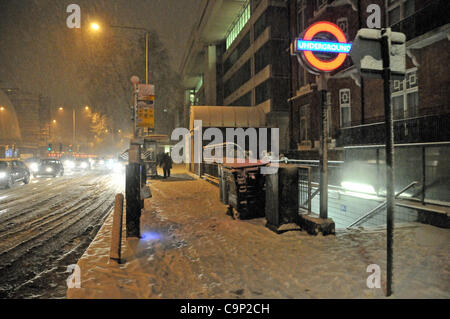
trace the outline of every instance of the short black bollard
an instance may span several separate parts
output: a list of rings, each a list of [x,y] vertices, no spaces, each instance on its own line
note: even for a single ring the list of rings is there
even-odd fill
[[[145,187],[147,182],[147,171],[146,166],[145,164],[141,164],[140,167],[140,183],[141,188]],[[141,196],[141,208],[144,208],[144,200]]]
[[[124,197],[122,194],[117,194],[115,200],[115,205],[113,219],[113,224],[111,238],[110,255],[110,259],[118,262],[119,264],[121,261],[121,252],[122,230],[123,207]]]
[[[140,184],[141,180],[140,169],[140,163],[130,163],[126,168],[126,231],[127,237],[136,237],[140,238],[140,229],[141,205]]]

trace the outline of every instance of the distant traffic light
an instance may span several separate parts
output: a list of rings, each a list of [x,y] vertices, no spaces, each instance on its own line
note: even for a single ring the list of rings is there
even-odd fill
[[[48,147],[48,151],[51,152],[52,150],[52,144],[49,144]]]
[[[69,152],[72,152],[72,145],[69,145]]]

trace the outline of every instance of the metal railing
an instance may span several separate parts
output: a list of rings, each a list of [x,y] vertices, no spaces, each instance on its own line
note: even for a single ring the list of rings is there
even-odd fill
[[[302,210],[306,210],[309,215],[311,212],[312,191],[311,180],[311,167],[302,165],[298,167],[298,177],[299,199],[299,212]]]
[[[349,225],[347,228],[350,228],[373,215],[380,210],[385,207],[387,202],[385,201],[383,202],[374,208],[364,215],[360,217]],[[414,186],[421,183],[414,181],[404,188],[394,196],[397,198],[402,194]]]
[[[450,140],[450,127],[448,124],[450,121],[450,114],[443,114],[439,115],[418,117],[394,121],[394,139],[396,144],[405,143],[437,142],[441,142]],[[372,145],[380,145],[385,143],[385,122],[381,122],[370,124],[340,129],[340,134],[337,139],[337,146]]]
[[[392,30],[397,32],[401,32],[405,34],[408,40],[415,38],[444,25],[450,23],[450,15],[448,13],[450,9],[450,1],[446,0],[434,0],[422,9],[417,11],[412,15],[391,26]]]

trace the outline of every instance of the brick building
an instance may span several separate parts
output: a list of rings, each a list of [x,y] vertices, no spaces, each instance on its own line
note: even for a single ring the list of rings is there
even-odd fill
[[[381,9],[381,25],[392,27],[393,31],[404,32],[407,37],[407,73],[404,81],[392,81],[392,105],[394,109],[395,129],[395,140],[396,144],[450,141],[450,135],[446,124],[450,118],[450,108],[449,77],[446,65],[450,64],[449,49],[449,32],[450,28],[448,12],[450,2],[443,0],[363,0],[359,1],[347,0],[290,0],[289,5],[291,41],[310,25],[317,21],[329,21],[341,26],[350,42],[354,39],[359,28],[367,28],[366,22],[369,14],[366,9],[371,4],[377,4]],[[331,158],[342,159],[342,147],[355,145],[384,144],[384,110],[382,80],[374,79],[365,79],[358,85],[351,78],[329,79],[328,86],[330,107],[329,112],[329,135],[331,139]],[[320,103],[315,76],[306,72],[298,62],[296,56],[291,56],[291,65],[290,132],[290,147],[298,158],[318,158],[319,135]],[[349,58],[338,71],[342,71],[353,64]]]

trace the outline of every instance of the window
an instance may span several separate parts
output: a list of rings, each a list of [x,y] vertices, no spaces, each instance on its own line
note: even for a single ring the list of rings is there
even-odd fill
[[[270,83],[270,79],[267,80],[256,87],[255,92],[255,101],[256,105],[257,105],[269,99],[270,97],[270,90],[271,88]]]
[[[248,32],[242,39],[240,42],[232,52],[229,57],[228,57],[224,63],[224,73],[228,72],[229,70],[238,60],[247,50],[250,46],[251,45],[250,40],[250,32]]]
[[[249,92],[238,99],[229,105],[234,106],[252,106],[252,91],[249,91]]]
[[[340,117],[340,122],[341,128],[351,127],[351,94],[350,89],[341,89],[339,92]]]
[[[297,0],[297,35],[300,35],[305,29],[305,23],[306,1],[304,0]],[[298,86],[301,87],[305,85],[307,81],[306,78],[306,73],[304,69],[301,65],[299,65],[298,70]]]
[[[407,70],[406,75],[404,80],[395,80],[391,82],[392,101],[392,105],[394,113],[394,119],[397,120],[411,118],[418,116],[418,83],[417,68]]]
[[[338,27],[342,30],[348,40],[349,38],[348,18],[346,17],[341,18],[337,19],[336,23]]]
[[[254,25],[254,40],[258,39],[258,37],[262,34],[269,24],[268,22],[269,18],[268,20],[269,9],[268,9],[260,16]]]
[[[231,27],[226,37],[226,48],[228,51],[228,49],[234,41],[241,31],[243,29],[250,18],[251,14],[249,1],[247,1],[243,9],[243,10],[238,17],[234,22]]]
[[[316,0],[316,6],[315,10],[318,11],[324,7],[326,6],[328,1],[326,0]]]
[[[255,53],[255,75],[259,72],[270,63],[271,57],[271,43],[272,42],[268,41]]]
[[[415,0],[388,0],[387,9],[388,13],[389,25],[391,26],[396,24],[402,20],[407,18],[415,13]]]
[[[305,7],[306,9],[305,1],[303,0],[297,0],[297,33],[298,35],[302,33],[304,31],[305,21]]]
[[[248,60],[239,70],[234,73],[231,77],[224,85],[224,93],[225,97],[229,96],[231,94],[248,81],[251,77],[251,67],[250,60]]]
[[[308,140],[309,136],[308,131],[309,119],[310,109],[309,111],[310,106],[308,105],[304,105],[300,107],[300,142],[302,142]]]

